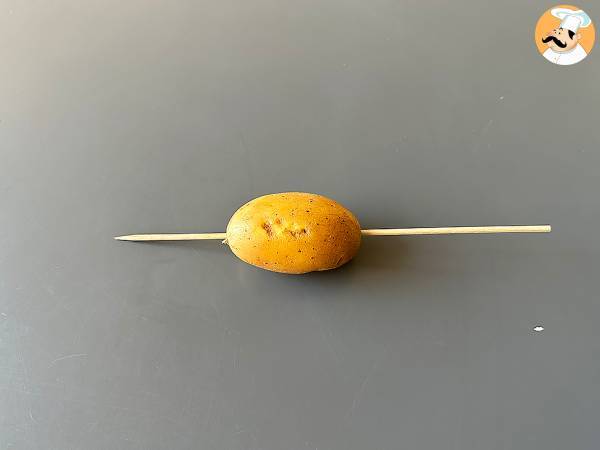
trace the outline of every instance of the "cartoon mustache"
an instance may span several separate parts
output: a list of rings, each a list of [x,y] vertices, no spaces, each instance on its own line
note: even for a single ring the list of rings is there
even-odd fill
[[[547,42],[553,41],[557,46],[561,48],[565,48],[567,44],[562,42],[555,37],[553,36],[548,36],[544,38],[542,38],[542,42],[545,43],[549,43]]]

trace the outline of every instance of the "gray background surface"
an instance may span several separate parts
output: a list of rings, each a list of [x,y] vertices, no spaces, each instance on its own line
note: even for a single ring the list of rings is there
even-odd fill
[[[541,1],[146,1],[2,1],[0,10],[0,449],[257,449],[278,450],[451,449],[597,449],[600,438],[600,337],[599,318],[600,189],[600,51],[573,67],[555,67],[537,54],[532,37],[537,17],[553,4]],[[236,207],[256,196],[290,189],[331,195],[356,213],[364,227],[551,223],[556,231],[549,235],[378,238],[366,239],[357,260],[338,271],[304,276],[281,276],[245,265],[217,242],[178,244],[131,244],[112,241],[114,235],[139,232],[222,231]],[[598,22],[600,4],[579,4]],[[540,334],[531,330],[538,323],[547,328]]]

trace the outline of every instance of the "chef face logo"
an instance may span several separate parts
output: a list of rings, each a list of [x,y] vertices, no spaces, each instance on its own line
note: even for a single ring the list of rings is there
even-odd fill
[[[595,38],[595,31],[593,23],[587,13],[576,6],[566,5],[559,5],[546,11],[538,21],[535,32],[535,39],[538,50],[546,60],[558,65],[570,65],[575,64],[585,59],[592,49]]]
[[[581,38],[581,34],[576,34],[571,30],[566,30],[562,28],[555,28],[548,33],[542,40],[547,46],[555,52],[568,52],[576,47],[577,43]]]

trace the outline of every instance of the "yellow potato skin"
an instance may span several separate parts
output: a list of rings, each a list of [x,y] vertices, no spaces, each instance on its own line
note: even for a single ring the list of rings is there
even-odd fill
[[[359,249],[361,240],[361,229],[358,221],[352,213],[334,200],[315,194],[296,192],[288,192],[266,195],[252,200],[241,207],[231,217],[226,230],[228,244],[235,255],[247,263],[270,271],[293,274],[298,274],[337,268],[352,259]]]

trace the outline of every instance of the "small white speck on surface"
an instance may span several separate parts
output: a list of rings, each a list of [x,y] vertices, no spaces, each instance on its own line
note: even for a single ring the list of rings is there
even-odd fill
[[[533,326],[533,331],[538,332],[544,331],[545,328],[543,326],[539,325],[538,325],[534,327]]]
[[[499,99],[499,100],[503,100],[504,98],[504,96],[500,96]]]

